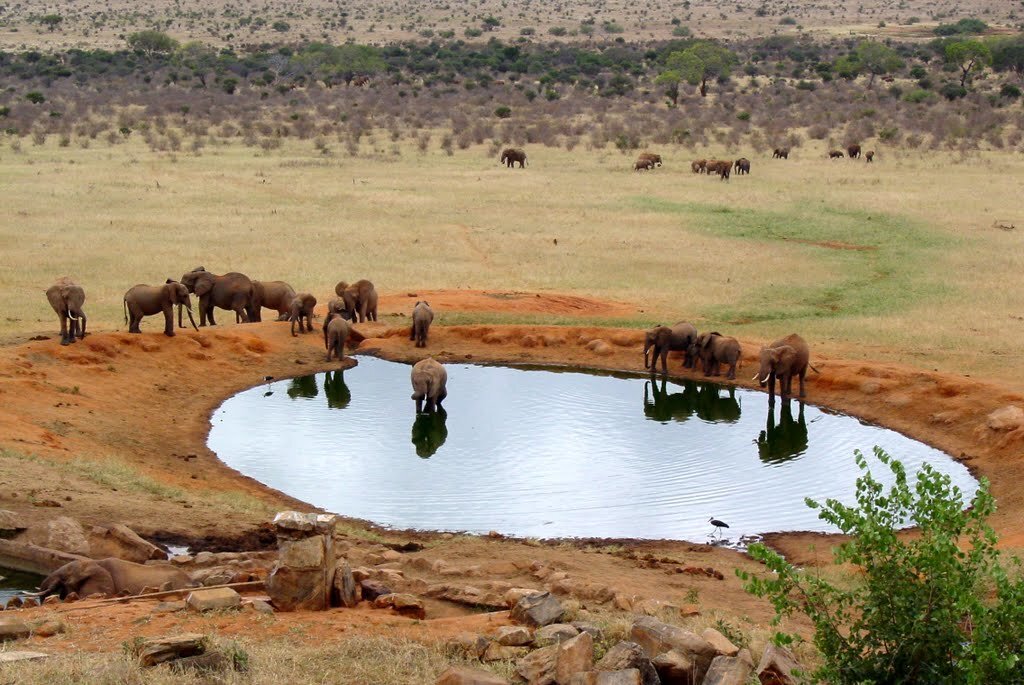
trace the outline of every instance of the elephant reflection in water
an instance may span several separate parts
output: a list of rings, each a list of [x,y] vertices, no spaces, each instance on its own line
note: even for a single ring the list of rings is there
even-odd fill
[[[421,413],[416,415],[412,428],[412,442],[415,446],[417,455],[422,458],[428,458],[434,455],[439,448],[445,443],[448,433],[446,425],[447,414],[444,408],[438,406],[436,411],[431,413]]]
[[[347,407],[351,400],[351,393],[344,379],[342,370],[333,372],[326,372],[324,379],[324,391],[327,398],[328,407],[334,409],[343,409]]]
[[[682,392],[668,393],[666,381],[663,377],[660,381],[646,381],[644,388],[644,413],[647,418],[661,422],[673,421],[684,422],[694,415],[705,421],[715,423],[734,423],[740,418],[741,407],[733,388],[724,388],[712,383],[701,383],[691,380],[683,380],[682,385]],[[721,395],[721,390],[728,390],[725,396]]]
[[[808,447],[808,431],[804,413],[804,403],[799,401],[798,418],[794,419],[790,402],[784,399],[782,403],[778,423],[775,419],[774,406],[770,405],[765,430],[761,431],[757,440],[759,457],[765,464],[781,464],[794,459],[805,453]]]
[[[318,394],[318,390],[315,375],[292,378],[286,392],[291,399],[303,398],[315,398]]]

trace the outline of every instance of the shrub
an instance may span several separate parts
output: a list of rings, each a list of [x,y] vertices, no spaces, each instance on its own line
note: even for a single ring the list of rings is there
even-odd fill
[[[939,93],[950,101],[965,97],[967,93],[967,89],[958,83],[952,82],[948,82],[939,88]]]
[[[780,25],[795,25],[798,23],[796,19],[792,17],[786,16],[781,18],[779,22]]]
[[[271,26],[272,29],[278,32],[285,32],[289,31],[291,27],[289,23],[285,21],[281,20],[277,20],[272,23]]]
[[[559,37],[565,36],[568,32],[566,28],[561,26],[553,26],[548,29],[548,33],[554,36]]]
[[[815,83],[804,80],[802,80],[797,83],[797,89],[802,90],[811,91],[815,91],[817,87]]]
[[[750,120],[751,116],[750,112],[746,111],[742,111],[737,114],[736,117],[738,120],[746,122]]]
[[[752,545],[749,554],[764,564],[771,575],[759,578],[738,570],[748,592],[770,599],[779,617],[803,610],[815,626],[814,642],[824,659],[815,676],[825,682],[849,685],[865,683],[1010,683],[1024,680],[1024,664],[1018,656],[1024,647],[1024,580],[1011,578],[1000,564],[995,533],[984,521],[996,508],[985,479],[966,510],[962,491],[926,463],[911,484],[901,463],[876,447],[873,454],[893,473],[895,483],[887,489],[870,474],[865,456],[858,451],[855,458],[864,475],[857,479],[855,506],[848,506],[831,499],[822,504],[809,498],[806,505],[819,510],[819,518],[835,526],[850,538],[834,549],[835,562],[859,569],[839,588],[820,574],[801,571],[764,545]],[[898,527],[913,522],[918,530],[912,538],[898,535]],[[779,632],[775,640],[784,643],[793,638]]]
[[[672,35],[676,37],[689,37],[691,34],[691,29],[687,26],[675,26],[672,31]]]
[[[1004,84],[1000,90],[1000,96],[1009,99],[1016,99],[1021,97],[1022,92],[1020,88],[1013,84]]]
[[[469,38],[474,38],[482,36],[482,30],[478,28],[472,27],[467,27],[464,31],[464,35]]]
[[[935,96],[928,90],[919,88],[912,90],[902,97],[907,102],[917,104],[929,101]]]
[[[498,106],[494,111],[494,115],[499,118],[508,118],[511,116],[512,112],[511,108],[507,106]]]
[[[10,112],[10,107],[6,106],[0,106],[0,117],[4,117],[5,118],[9,116]]]
[[[44,103],[46,99],[44,95],[37,91],[31,91],[25,94],[25,99],[34,104],[39,104]]]
[[[985,32],[988,28],[987,24],[981,20],[970,18],[962,19],[953,24],[943,24],[936,27],[933,32],[939,36],[951,36],[965,34],[980,34]]]

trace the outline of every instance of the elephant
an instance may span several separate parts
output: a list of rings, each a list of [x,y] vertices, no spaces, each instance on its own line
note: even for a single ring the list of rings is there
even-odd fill
[[[174,306],[179,305],[179,317],[181,307],[186,307],[191,325],[198,330],[193,317],[189,292],[185,285],[169,278],[163,285],[153,286],[142,284],[135,285],[126,292],[123,298],[124,320],[129,326],[129,333],[141,334],[140,323],[144,317],[162,312],[165,320],[164,334],[169,337],[175,336],[174,325]]]
[[[647,159],[638,159],[634,165],[634,171],[646,170],[649,171],[653,169],[655,165],[651,160]]]
[[[289,313],[289,320],[291,323],[291,333],[293,337],[297,337],[295,330],[295,325],[298,321],[299,333],[308,332],[313,332],[312,319],[317,301],[315,297],[309,293],[300,293],[293,298],[290,304]],[[303,326],[305,320],[305,330]]]
[[[434,413],[419,414],[414,418],[411,440],[419,457],[426,459],[434,455],[447,439],[448,431],[446,424],[447,412],[440,405]]]
[[[287,321],[290,313],[290,305],[296,294],[293,288],[288,283],[281,281],[253,281],[255,299],[254,308],[257,313],[257,320],[261,320],[261,308],[265,307],[279,312],[276,321]]]
[[[76,338],[81,339],[86,336],[86,317],[82,309],[85,299],[84,289],[79,285],[75,284],[69,277],[61,277],[44,292],[51,306],[58,315],[60,322],[61,345],[65,346],[74,342]]]
[[[778,147],[773,150],[773,159],[777,158],[780,159],[788,159],[790,151],[790,147]]]
[[[415,340],[415,347],[426,347],[428,333],[434,317],[433,311],[428,302],[424,301],[418,301],[414,306],[412,314],[412,326],[410,334],[410,340]]]
[[[650,368],[651,372],[655,373],[659,356],[662,364],[662,372],[667,374],[667,357],[669,351],[684,351],[684,368],[692,368],[694,360],[690,353],[690,347],[697,337],[698,333],[696,328],[688,322],[680,321],[671,327],[663,326],[657,326],[645,332],[644,345],[644,369]],[[653,347],[653,353],[648,364],[648,353]]]
[[[373,283],[365,279],[361,279],[350,285],[342,281],[337,284],[335,290],[336,294],[343,299],[348,313],[347,319],[361,323],[367,320],[377,321],[377,314],[378,296]]]
[[[112,557],[98,560],[80,559],[64,564],[46,577],[40,586],[38,597],[44,598],[50,595],[57,595],[62,599],[72,592],[83,598],[94,594],[115,595],[123,593],[138,594],[147,588],[170,590],[198,587],[199,583],[195,582],[184,572],[169,565],[157,564],[140,564]]]
[[[513,168],[515,163],[519,163],[520,168],[524,168],[527,161],[527,156],[524,150],[517,148],[506,148],[502,151],[499,163],[504,164],[509,168]]]
[[[237,321],[246,322],[260,320],[259,310],[256,306],[256,296],[254,284],[246,275],[236,272],[220,275],[216,275],[201,266],[183,275],[179,282],[185,285],[190,293],[195,293],[199,298],[200,326],[216,325],[213,312],[214,307],[235,311]],[[182,328],[181,307],[178,309],[178,325]]]
[[[761,349],[759,356],[759,370],[754,379],[758,380],[761,387],[769,386],[769,403],[773,404],[775,400],[775,381],[777,376],[780,381],[780,391],[783,398],[787,398],[791,395],[792,385],[792,378],[795,374],[799,379],[799,397],[805,397],[805,378],[809,364],[809,346],[802,337],[794,333],[775,341],[768,346]]]
[[[660,154],[653,153],[645,151],[639,155],[638,160],[647,160],[651,162],[653,166],[657,167],[661,167],[663,164],[662,158]]]
[[[841,150],[830,150],[827,156],[831,159],[839,158],[843,158],[846,154]]]
[[[765,430],[761,431],[756,441],[760,460],[767,464],[780,464],[794,459],[805,453],[808,447],[808,431],[804,411],[805,407],[803,402],[799,402],[798,415],[794,421],[790,402],[786,402],[781,405],[779,421],[775,421],[774,407],[769,406]]]
[[[347,407],[351,401],[351,392],[344,380],[343,371],[335,371],[333,372],[327,371],[324,377],[324,390],[329,409],[343,409]]]
[[[872,163],[873,161],[874,156],[875,152],[872,150],[868,150],[870,151],[865,152],[864,156],[865,156],[866,163]]]
[[[850,159],[860,158],[861,154],[861,146],[858,144],[851,144],[847,146],[847,154]]]
[[[345,357],[344,352],[344,347],[350,332],[350,324],[340,313],[327,314],[323,327],[324,340],[326,351],[326,361],[331,361],[332,356],[336,356],[339,361],[343,361]]]
[[[737,338],[724,336],[717,332],[709,332],[698,335],[695,342],[691,347],[691,353],[695,353],[700,358],[705,376],[720,376],[720,365],[729,364],[729,370],[726,379],[735,379],[735,372],[741,356],[741,348]]]
[[[327,316],[334,314],[338,314],[348,321],[354,321],[355,317],[352,312],[348,310],[344,299],[340,297],[329,299],[327,306]]]
[[[735,168],[737,175],[748,174],[750,173],[750,161],[746,158],[740,158],[735,161]]]
[[[422,413],[424,400],[426,400],[426,411],[430,413],[441,407],[441,403],[446,398],[447,373],[443,365],[429,357],[416,363],[413,367],[411,373],[412,386],[414,391],[411,398],[416,401],[416,414]]]
[[[708,160],[706,167],[708,175],[713,173],[718,174],[721,180],[728,180],[733,166],[733,162],[728,160]]]
[[[701,160],[696,160],[691,163],[691,171],[694,173],[705,173],[708,160],[704,159],[699,159]]]
[[[648,419],[664,423],[669,421],[686,422],[696,412],[698,400],[698,387],[696,382],[688,379],[683,381],[683,392],[669,393],[667,389],[667,379],[663,376],[660,381],[660,388],[657,380],[646,381],[644,385],[644,415]]]

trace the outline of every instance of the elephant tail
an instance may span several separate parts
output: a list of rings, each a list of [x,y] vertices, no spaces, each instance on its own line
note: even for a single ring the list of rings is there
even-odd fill
[[[822,373],[817,368],[810,364],[807,365],[815,372],[815,373],[820,375]]]
[[[126,298],[123,298],[124,321],[125,325],[126,324],[128,323],[127,308]]]

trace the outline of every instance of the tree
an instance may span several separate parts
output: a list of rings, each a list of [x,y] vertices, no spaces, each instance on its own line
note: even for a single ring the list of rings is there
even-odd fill
[[[991,43],[992,67],[997,71],[1009,71],[1015,73],[1019,79],[1024,79],[1024,36],[1017,36],[1010,38],[997,40]]]
[[[63,19],[62,15],[53,13],[45,15],[40,18],[40,22],[47,27],[48,31],[52,32],[62,23]]]
[[[979,72],[992,61],[992,56],[987,46],[980,41],[972,39],[950,42],[945,48],[945,58],[948,63],[957,65],[961,72],[960,86],[966,88],[966,82],[975,72]]]
[[[903,67],[903,62],[898,55],[895,50],[881,43],[873,41],[863,41],[856,47],[856,55],[862,69],[870,74],[868,88],[872,88],[875,77],[891,73]]]
[[[838,77],[853,81],[861,73],[863,66],[858,58],[856,54],[839,57],[835,62],[832,68]]]
[[[198,41],[191,41],[183,45],[175,52],[173,60],[176,65],[189,69],[200,82],[203,88],[207,87],[207,74],[215,70],[218,64],[218,56],[215,49]]]
[[[1017,572],[1012,579],[1000,563],[995,532],[984,522],[996,507],[985,480],[970,503],[965,503],[962,491],[926,463],[911,484],[901,463],[875,447],[875,457],[892,471],[895,482],[888,490],[872,477],[863,454],[855,453],[863,474],[857,481],[855,507],[830,499],[823,504],[807,499],[807,505],[819,510],[819,516],[850,537],[832,551],[837,564],[852,564],[858,569],[838,587],[820,573],[800,570],[763,545],[752,545],[749,553],[771,572],[766,578],[739,571],[746,590],[771,601],[779,618],[802,610],[815,625],[814,641],[824,660],[815,674],[822,682],[850,685],[869,683],[899,683],[903,685],[1024,682],[1024,603],[1024,583]],[[917,526],[914,536],[900,535],[897,530],[908,523]],[[793,637],[778,633],[776,642],[787,642]]]
[[[130,49],[151,58],[160,55],[169,55],[177,48],[178,42],[163,32],[152,30],[146,30],[130,34],[126,39]]]
[[[666,86],[665,94],[670,100],[673,107],[678,106],[679,90],[679,86],[683,79],[681,73],[677,70],[668,70],[658,75],[655,80],[656,85]]]
[[[671,53],[666,62],[667,72],[676,71],[680,77],[692,85],[699,85],[702,98],[707,96],[707,80],[715,78],[727,78],[738,61],[736,55],[726,48],[710,41],[698,41],[689,48]]]

